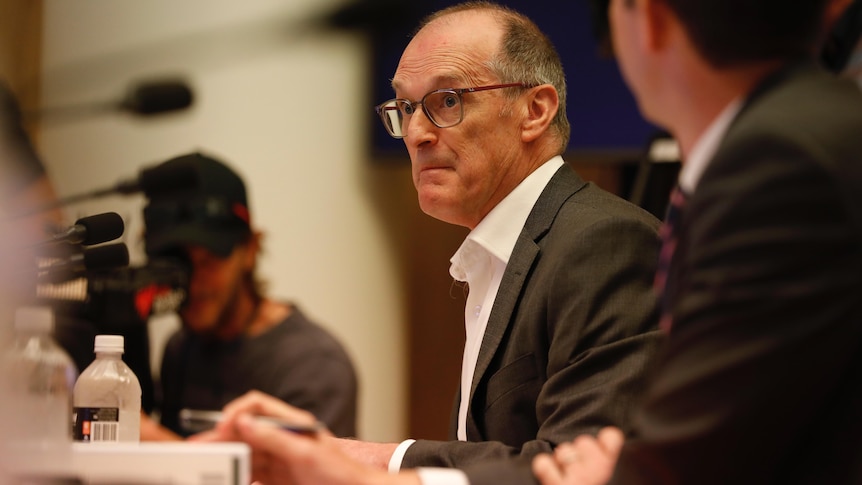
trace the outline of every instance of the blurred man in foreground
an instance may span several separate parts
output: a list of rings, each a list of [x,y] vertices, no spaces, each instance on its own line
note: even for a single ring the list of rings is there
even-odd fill
[[[545,484],[617,483],[767,484],[862,483],[862,300],[862,94],[854,82],[835,78],[814,63],[824,28],[848,2],[829,0],[789,2],[777,0],[610,0],[610,19],[616,56],[645,116],[673,132],[683,150],[684,164],[669,221],[676,231],[668,231],[663,307],[669,340],[631,434],[624,442],[622,433],[607,429],[595,439],[586,436],[556,450],[556,461],[546,456],[536,460],[534,468]]]

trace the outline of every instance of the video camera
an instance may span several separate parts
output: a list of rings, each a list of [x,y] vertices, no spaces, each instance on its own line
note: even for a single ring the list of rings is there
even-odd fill
[[[92,322],[97,329],[106,333],[115,332],[129,326],[145,325],[152,316],[178,311],[187,297],[190,271],[188,263],[178,258],[152,259],[143,266],[90,271],[81,274],[75,279],[60,283],[37,283],[36,297],[40,302],[47,303],[56,308],[58,312]]]

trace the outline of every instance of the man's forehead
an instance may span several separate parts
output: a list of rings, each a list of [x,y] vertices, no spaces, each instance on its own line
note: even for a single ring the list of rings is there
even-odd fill
[[[421,79],[423,85],[433,88],[442,88],[465,87],[462,85],[469,84],[468,77],[460,73],[451,72],[449,73],[442,73],[437,75],[423,76]],[[411,81],[408,76],[401,76],[400,79],[397,73],[396,77],[392,79],[392,87],[394,91],[409,89]]]
[[[393,90],[408,89],[407,84],[415,84],[419,81],[426,86],[449,87],[462,87],[488,77],[488,62],[499,49],[501,38],[501,31],[499,23],[485,11],[467,11],[448,15],[434,20],[419,31],[405,49],[392,82]]]
[[[427,53],[407,52],[402,59],[392,80],[392,86],[394,90],[453,88],[465,87],[495,78],[489,67],[491,53],[478,50],[463,49],[463,50],[450,49]]]

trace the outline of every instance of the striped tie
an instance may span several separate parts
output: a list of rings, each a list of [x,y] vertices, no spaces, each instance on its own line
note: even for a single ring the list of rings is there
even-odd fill
[[[678,226],[680,216],[687,199],[686,194],[676,185],[671,194],[665,219],[659,231],[659,235],[662,241],[654,283],[654,288],[661,301],[662,314],[659,326],[664,331],[669,333],[672,322],[672,317],[668,307],[667,296],[665,291],[670,264],[677,244]]]

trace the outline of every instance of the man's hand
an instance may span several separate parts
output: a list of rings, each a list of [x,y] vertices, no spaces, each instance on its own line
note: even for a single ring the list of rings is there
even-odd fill
[[[264,416],[274,417],[287,422],[299,425],[313,425],[317,420],[312,414],[289,405],[278,399],[258,391],[251,391],[227,404],[222,411],[222,421],[218,423],[213,434],[208,436],[206,440],[228,441],[238,439],[236,435],[236,422],[238,417],[243,415]],[[349,439],[338,439],[333,437],[328,433],[320,433],[320,439],[333,442],[328,446],[339,449],[343,454],[357,461],[381,470],[387,471],[390,457],[398,445],[390,443],[372,443]]]
[[[261,423],[247,414],[242,414],[236,417],[234,429],[239,439],[249,444],[256,452],[252,471],[253,479],[270,485],[281,484],[310,485],[360,485],[364,484],[387,485],[420,485],[418,477],[414,472],[392,475],[352,460],[342,453],[336,441],[325,431],[312,436],[300,435]]]
[[[250,391],[226,405],[222,411],[222,419],[213,430],[195,435],[198,441],[244,441],[252,447],[252,474],[254,479],[267,483],[332,483],[336,484],[361,483],[387,483],[391,480],[398,480],[392,483],[419,483],[415,473],[393,475],[386,473],[388,461],[398,444],[382,444],[335,438],[325,429],[307,437],[255,420],[254,416],[273,417],[296,425],[313,425],[318,421],[312,414],[289,405],[276,398],[257,391]]]
[[[553,458],[548,454],[537,455],[532,464],[533,472],[543,485],[602,485],[608,482],[612,475],[615,464],[624,441],[623,433],[617,428],[608,427],[601,430],[595,438],[584,435],[578,437],[570,443],[564,443],[556,447]]]
[[[314,425],[317,421],[314,415],[306,411],[294,407],[274,397],[258,391],[250,391],[227,404],[222,411],[222,419],[215,428],[218,433],[227,436],[233,435],[237,417],[241,415],[266,416],[280,419],[286,422],[301,425]]]

